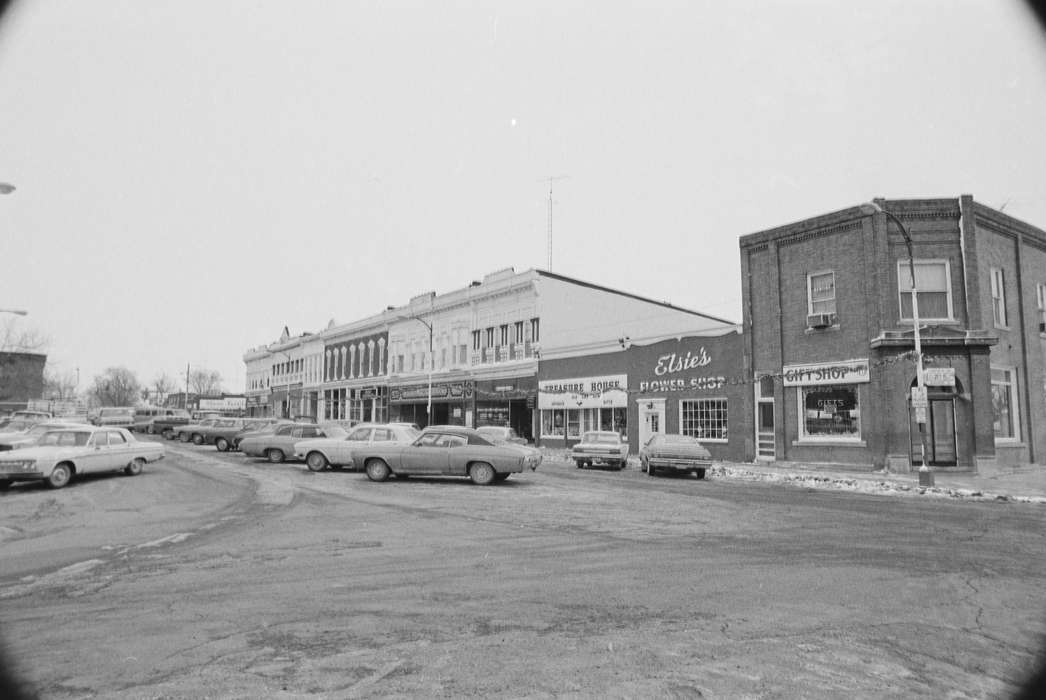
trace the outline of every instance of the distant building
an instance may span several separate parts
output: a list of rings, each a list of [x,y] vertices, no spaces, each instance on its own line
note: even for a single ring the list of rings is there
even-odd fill
[[[19,352],[0,352],[0,412],[4,412],[26,408],[28,401],[41,398],[44,390],[43,374],[47,359],[47,354]]]

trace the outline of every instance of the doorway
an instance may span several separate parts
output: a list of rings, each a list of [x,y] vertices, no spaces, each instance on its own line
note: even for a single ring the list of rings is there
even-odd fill
[[[637,401],[639,408],[639,428],[638,433],[640,447],[644,446],[653,434],[665,433],[665,399],[642,399]]]
[[[924,433],[920,433],[920,426],[915,420],[915,413],[909,400],[910,453],[912,465],[920,467],[923,463],[922,452],[925,448],[926,462],[927,466],[949,467],[958,465],[955,408],[955,399],[961,394],[962,388],[957,378],[956,386],[950,387],[927,386],[928,407],[926,413],[926,422],[923,427]]]
[[[776,460],[775,434],[774,380],[772,376],[763,375],[755,382],[756,428],[756,458],[760,461],[772,461]]]

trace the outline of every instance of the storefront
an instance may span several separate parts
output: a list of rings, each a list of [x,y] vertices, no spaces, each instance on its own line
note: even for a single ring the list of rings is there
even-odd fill
[[[328,421],[375,422],[385,422],[388,418],[387,388],[381,384],[355,387],[345,386],[323,390],[323,420]]]
[[[499,426],[509,426],[515,429],[516,433],[532,442],[534,438],[534,412],[538,393],[536,376],[475,381],[475,427],[492,425]]]
[[[248,417],[266,417],[271,415],[271,411],[269,401],[269,394],[263,395],[251,395],[246,398],[246,411]]]
[[[429,383],[392,386],[388,388],[389,421],[400,422],[414,423],[421,427],[429,425],[451,425],[474,426],[474,384],[470,379],[451,382],[435,382],[430,387]],[[432,414],[430,418],[427,411],[431,396]]]
[[[578,442],[585,431],[602,430],[618,432],[628,439],[628,375],[623,373],[580,377],[570,377],[540,380],[538,384],[539,434],[540,444],[555,447],[569,446]]]
[[[750,435],[746,399],[751,386],[743,372],[741,335],[735,331],[723,335],[682,337],[645,346],[633,346],[629,353],[629,393],[636,412],[631,432],[634,453],[656,433],[684,434],[698,438],[716,459],[743,461],[747,441]]]

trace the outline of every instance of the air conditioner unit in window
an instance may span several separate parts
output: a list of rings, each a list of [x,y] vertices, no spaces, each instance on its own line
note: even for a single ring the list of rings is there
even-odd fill
[[[1046,333],[1046,321],[1043,321],[1039,323],[1039,332],[1042,333]]]
[[[831,327],[834,323],[836,314],[826,313],[808,315],[807,322],[809,328],[818,329]]]

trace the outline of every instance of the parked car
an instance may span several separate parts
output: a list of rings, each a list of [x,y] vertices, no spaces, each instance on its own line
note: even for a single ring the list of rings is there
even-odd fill
[[[362,465],[369,479],[380,482],[392,475],[400,477],[415,475],[444,475],[468,477],[476,484],[485,485],[505,480],[512,474],[536,469],[542,461],[541,452],[531,447],[501,442],[495,444],[474,429],[457,426],[430,426],[411,444],[373,443],[357,449],[353,453],[353,464]]]
[[[571,451],[571,457],[579,468],[602,464],[622,469],[626,466],[629,448],[628,443],[624,441],[618,432],[610,431],[589,431],[582,434],[580,442],[574,445]]]
[[[274,463],[282,462],[289,457],[294,459],[294,444],[307,438],[330,437],[334,438],[343,437],[348,434],[343,428],[334,424],[325,424],[321,426],[314,424],[293,423],[278,426],[272,433],[264,433],[242,439],[239,444],[240,450],[246,455],[256,457],[264,457]]]
[[[23,431],[0,434],[0,452],[10,451],[20,449],[34,445],[47,432],[54,429],[70,427],[76,427],[77,424],[71,424],[65,421],[53,420],[34,423],[27,426]]]
[[[156,434],[161,431],[157,429],[156,421],[170,417],[183,416],[188,420],[188,412],[183,409],[151,406],[135,408],[131,430],[151,434]]]
[[[203,444],[214,444],[218,451],[227,451],[232,449],[234,438],[242,433],[258,429],[271,424],[271,420],[263,419],[233,418],[220,419],[212,426],[203,431]]]
[[[279,426],[295,424],[295,422],[288,419],[280,418],[265,418],[259,420],[258,424],[248,426],[234,435],[231,441],[230,449],[238,451],[240,442],[247,437],[252,437],[274,433]]]
[[[526,445],[529,442],[524,438],[518,435],[514,428],[506,426],[481,426],[476,429],[479,433],[493,440],[498,440],[518,444]]]
[[[693,473],[699,478],[704,478],[706,471],[712,464],[712,457],[708,450],[694,437],[678,434],[654,434],[640,449],[640,458],[642,469],[650,476],[654,476],[657,470],[668,470]]]
[[[203,440],[203,430],[212,426],[220,419],[217,418],[209,418],[192,423],[176,426],[172,429],[174,439],[180,440],[182,442],[192,442],[195,444],[202,444]]]
[[[303,440],[294,444],[294,459],[303,460],[311,471],[322,471],[329,467],[353,466],[352,449],[377,443],[411,443],[419,436],[420,431],[411,425],[402,423],[390,424],[363,423],[354,427],[342,438],[317,438]]]
[[[168,439],[175,439],[177,436],[175,431],[180,427],[195,422],[190,419],[189,411],[183,409],[173,409],[174,412],[170,415],[154,417],[152,421],[151,430],[153,434],[159,434]]]
[[[98,426],[129,428],[134,424],[134,409],[131,407],[104,407],[99,410],[96,416],[91,422]]]
[[[5,490],[17,481],[44,480],[51,488],[62,488],[75,476],[90,473],[121,470],[132,476],[139,474],[146,463],[164,458],[164,446],[154,442],[139,442],[125,429],[85,425],[81,427],[62,427],[45,432],[36,445],[0,456],[0,490]]]
[[[49,420],[53,418],[52,412],[25,409],[23,410],[16,410],[11,414],[11,418],[16,419],[27,420],[33,422],[40,422]]]

